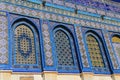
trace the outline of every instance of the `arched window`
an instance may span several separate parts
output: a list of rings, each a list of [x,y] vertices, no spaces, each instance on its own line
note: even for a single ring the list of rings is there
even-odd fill
[[[55,49],[57,50],[55,50],[57,57],[57,64],[58,70],[66,70],[68,73],[71,69],[74,73],[74,71],[78,70],[78,65],[76,59],[77,61],[75,48],[73,36],[71,34],[68,30],[63,28],[60,26],[59,27],[54,29],[54,35]]]
[[[112,44],[115,52],[117,56],[118,61],[120,64],[120,37],[117,35],[116,35],[112,37]]]
[[[104,67],[105,66],[104,63],[102,56],[100,41],[98,37],[93,35],[94,34],[88,34],[86,38],[87,42],[88,50],[92,64],[93,67]]]
[[[35,57],[36,59],[35,52],[35,45],[34,41],[35,43],[34,39],[34,35],[31,29],[27,26],[23,24],[20,25],[16,27],[18,28],[15,29],[14,36],[15,42],[16,56],[16,62],[19,64],[35,64],[36,62]]]
[[[40,53],[39,38],[38,33],[34,25],[32,25],[25,21],[21,21],[19,22],[15,22],[17,23],[13,24],[13,56],[12,54],[13,58],[13,63],[15,64],[13,64],[16,69],[16,67],[19,68],[26,68],[26,65],[28,69],[32,68],[32,69],[36,68],[34,69],[39,68],[39,69],[41,68]]]
[[[59,65],[68,66],[74,65],[74,63],[72,53],[71,43],[69,42],[71,42],[68,35],[63,31],[61,30],[57,30],[54,35],[55,42],[56,46],[56,50],[57,54],[58,62]]]
[[[101,30],[95,30],[93,29],[89,30],[85,29],[88,30],[84,33],[86,33],[85,37],[85,41],[86,45],[85,45],[88,58],[89,61],[88,61],[90,65],[90,70],[92,71],[96,74],[110,74],[110,70],[109,65],[107,58],[109,58],[107,56],[107,52],[106,48],[105,44],[106,45],[104,41],[103,43],[104,39],[101,32],[99,31]]]

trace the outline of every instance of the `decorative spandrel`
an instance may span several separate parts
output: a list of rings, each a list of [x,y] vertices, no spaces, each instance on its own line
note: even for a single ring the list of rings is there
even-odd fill
[[[72,48],[71,47],[69,38],[63,31],[59,30],[57,31],[56,31],[54,36],[56,49],[57,56],[58,60],[58,64],[60,65],[67,66],[73,66],[74,64],[72,53]]]
[[[15,30],[14,38],[15,40],[15,51],[16,59],[16,63],[21,64],[35,64],[36,62],[35,57],[36,59],[35,55],[34,36],[32,30],[25,25],[19,25]]]
[[[98,42],[95,38],[94,36],[90,35],[88,35],[87,38],[88,51],[90,55],[90,57],[92,64],[93,67],[104,67],[104,63],[102,57],[100,47]]]

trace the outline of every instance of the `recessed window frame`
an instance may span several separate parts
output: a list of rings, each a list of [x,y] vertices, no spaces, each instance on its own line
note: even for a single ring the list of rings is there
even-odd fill
[[[58,69],[58,63],[57,62],[59,61],[56,60],[57,69],[59,73],[63,73],[61,72],[68,73],[72,73],[70,72],[75,73],[79,73],[80,72],[79,67],[78,61],[77,52],[76,46],[75,39],[73,35],[73,34],[69,28],[66,28],[69,26],[65,25],[61,25],[57,24],[59,25],[54,26],[52,30],[52,36],[54,36],[55,31],[60,30],[58,29],[63,30],[63,33],[64,31],[68,36],[69,34],[69,40],[71,37],[73,41],[74,47],[74,49],[72,49],[72,52],[75,52],[71,54],[73,55],[74,65],[72,66],[60,66],[61,68],[65,68],[63,69]],[[55,44],[54,38],[52,38],[53,40],[54,49],[56,49]],[[70,40],[70,47],[72,43],[71,44],[72,41]],[[56,50],[55,53],[56,58],[57,60]],[[70,69],[71,67],[71,71]],[[66,33],[66,32],[67,32],[68,33]],[[75,54],[75,55],[74,56],[74,54]],[[69,68],[69,69],[68,70],[68,68]],[[74,69],[74,70],[73,71],[73,69]]]
[[[107,54],[108,50],[107,52],[106,47],[107,49],[106,44],[104,41],[104,38],[102,33],[100,29],[88,28],[89,27],[85,28],[81,28],[84,30],[82,31],[84,35],[83,36],[86,50],[88,61],[89,59],[88,63],[89,62],[90,67],[86,69],[90,69],[90,72],[92,72],[96,74],[111,74],[110,69],[111,69],[109,65],[108,58],[107,60],[108,56],[107,58],[108,52]],[[105,53],[102,53],[103,58],[105,66],[104,68],[92,67],[91,59],[90,58],[87,46],[86,37],[87,33],[88,34],[91,33],[98,37],[102,45],[102,49],[104,50],[101,50]]]
[[[105,67],[105,63],[104,63],[105,62],[103,57],[103,53],[104,52],[102,48],[103,45],[102,45],[102,43],[99,37],[95,34],[91,32],[86,33],[86,42],[87,42],[87,37],[90,35],[90,36],[92,36],[94,39],[96,39],[97,42],[99,47],[99,50],[100,50],[100,54],[102,58],[101,59],[103,60],[104,67],[103,68]],[[97,68],[97,67],[96,67],[92,65],[93,68]],[[86,44],[87,45],[87,49],[88,49],[88,45]],[[90,53],[88,52],[89,55],[90,57]],[[92,64],[92,61],[91,61],[91,64]],[[99,66],[98,68],[100,68]],[[89,51],[89,50],[88,51]],[[90,59],[91,60],[91,59]]]
[[[41,59],[42,61],[40,46],[41,48],[40,43],[40,37],[39,32],[36,27],[36,25],[33,25],[35,24],[30,21],[26,19],[20,20],[22,19],[17,19],[19,20],[14,21],[12,25],[11,24],[12,27],[11,32],[12,38],[11,36],[12,40],[12,44],[14,45],[11,46],[12,48],[12,61],[13,59],[12,64],[14,67],[13,66],[13,71],[17,72],[15,71],[19,71],[22,72],[20,71],[24,72],[28,71],[33,72],[41,72],[42,70],[42,64]],[[17,64],[15,58],[16,60],[16,56],[14,55],[15,53],[15,49],[14,51],[15,47],[14,44],[15,45],[14,40],[14,32],[17,27],[19,27],[19,25],[26,25],[26,27],[28,27],[33,33],[34,39],[34,43],[35,55],[36,59],[35,57],[36,63],[37,64]],[[27,68],[31,66],[33,67],[35,66],[37,67],[32,69],[30,68],[31,69]],[[23,66],[25,67],[20,67]]]

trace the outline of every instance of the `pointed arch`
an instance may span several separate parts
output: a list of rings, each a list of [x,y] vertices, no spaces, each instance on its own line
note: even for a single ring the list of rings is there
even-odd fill
[[[91,66],[92,69],[94,73],[109,73],[110,70],[108,61],[107,60],[105,46],[103,43],[102,35],[99,35],[97,30],[97,32],[93,30],[88,30],[86,33],[86,42],[88,54]]]
[[[13,23],[12,28],[12,36],[13,34],[12,39],[13,44],[12,47],[12,59],[13,63],[12,61],[13,64],[12,64],[14,68],[24,68],[20,70],[22,71],[22,70],[24,71],[29,70],[29,71],[36,69],[40,69],[41,72],[41,59],[40,52],[39,37],[38,30],[34,27],[36,27],[32,22],[26,19],[20,19],[18,20],[17,20]],[[26,69],[26,65],[29,68],[29,67],[33,69]]]
[[[104,40],[104,37],[101,30],[99,29],[86,28],[82,28],[86,30],[84,30],[85,35],[84,36],[85,46],[87,54],[87,57],[89,61],[90,67],[89,67],[92,73],[93,72],[96,74],[108,74],[112,73],[109,71],[111,70],[110,65],[108,61],[108,53],[106,44]]]
[[[93,67],[105,67],[104,61],[102,55],[102,47],[101,49],[102,46],[100,38],[96,35],[92,33],[88,33],[86,37],[87,47],[88,45],[88,50],[90,57],[91,62]]]
[[[55,48],[55,53],[57,58],[56,62],[57,60],[57,64],[58,72],[71,72],[72,69],[73,72],[78,71],[78,66],[76,54],[75,45],[74,38],[72,34],[69,29],[62,25],[59,25],[57,26],[53,29],[54,42]]]
[[[58,65],[69,66],[74,65],[74,62],[72,52],[71,46],[70,41],[71,43],[69,35],[66,35],[69,33],[65,34],[67,33],[62,30],[57,30],[54,35],[56,49],[58,61]]]

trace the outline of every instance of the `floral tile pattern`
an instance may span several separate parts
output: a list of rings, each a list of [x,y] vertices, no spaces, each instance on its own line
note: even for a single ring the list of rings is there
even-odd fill
[[[46,65],[51,66],[53,65],[52,50],[52,49],[50,41],[50,36],[48,28],[48,25],[46,21],[43,21],[42,28],[43,39],[44,45],[44,49],[45,57],[45,61]]]

